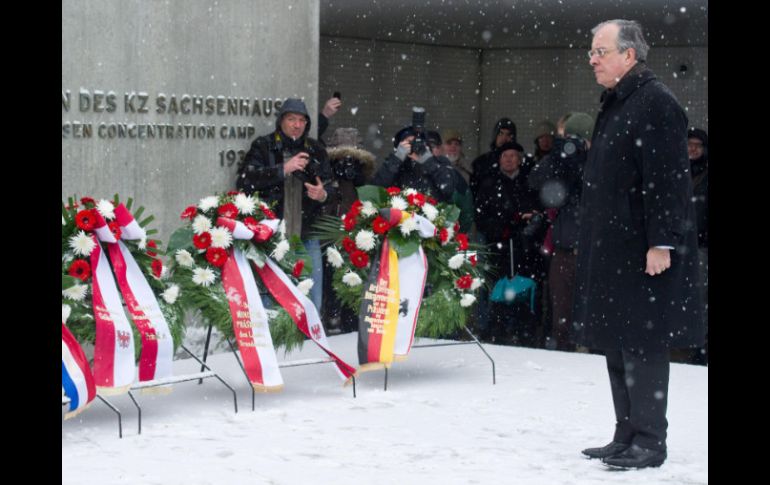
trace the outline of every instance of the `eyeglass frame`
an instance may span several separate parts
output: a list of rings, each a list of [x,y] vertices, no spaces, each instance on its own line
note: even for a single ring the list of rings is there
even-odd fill
[[[616,48],[609,48],[597,47],[599,48],[589,50],[587,53],[589,60],[595,56],[599,56],[597,57],[602,58],[607,54],[613,51],[621,51]]]

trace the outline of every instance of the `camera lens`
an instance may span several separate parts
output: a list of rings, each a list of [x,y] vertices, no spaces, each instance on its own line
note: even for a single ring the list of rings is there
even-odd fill
[[[564,143],[562,150],[567,156],[571,156],[575,154],[577,151],[577,147],[574,141],[569,140]]]

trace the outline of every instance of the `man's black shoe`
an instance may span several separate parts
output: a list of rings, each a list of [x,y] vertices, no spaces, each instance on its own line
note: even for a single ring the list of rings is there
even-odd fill
[[[664,450],[656,450],[643,448],[636,445],[633,445],[624,451],[612,456],[607,457],[602,459],[603,463],[614,467],[629,468],[635,468],[658,467],[662,465],[667,457],[667,452]]]
[[[629,448],[630,444],[621,443],[613,441],[607,445],[603,447],[595,448],[590,448],[582,450],[582,453],[590,458],[603,458],[611,456],[619,453]]]

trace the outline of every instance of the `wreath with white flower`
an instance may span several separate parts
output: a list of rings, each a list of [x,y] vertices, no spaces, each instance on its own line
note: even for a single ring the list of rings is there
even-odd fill
[[[75,197],[68,198],[67,205],[62,201],[62,320],[80,343],[94,344],[96,329],[92,299],[92,272],[90,257],[97,244],[95,233],[95,212],[102,216],[115,237],[120,240],[121,229],[115,218],[115,207],[121,203],[117,193],[111,201],[104,199],[97,201],[90,197],[83,197],[77,202]],[[122,240],[123,244],[128,248],[153,292],[171,333],[175,349],[181,344],[184,333],[184,310],[179,299],[180,293],[179,286],[169,282],[167,269],[158,257],[160,240],[145,237],[137,241]],[[151,215],[141,220],[145,207],[140,207],[132,213],[147,237],[157,233],[156,229],[145,229],[155,218]],[[132,325],[137,359],[141,351],[141,337],[139,331]],[[132,198],[128,198],[124,206],[130,211],[133,204]]]
[[[416,252],[421,244],[428,260],[427,292],[422,301],[415,335],[436,338],[449,335],[465,326],[470,309],[477,299],[478,290],[484,282],[477,260],[478,247],[469,243],[467,234],[459,232],[459,208],[450,204],[440,203],[433,198],[410,188],[402,189],[395,187],[384,188],[370,185],[357,188],[359,197],[342,218],[323,216],[315,227],[320,238],[332,242],[325,250],[326,259],[334,269],[333,287],[341,302],[357,313],[360,307],[363,291],[362,283],[367,279],[371,265],[386,236],[400,259]],[[380,210],[391,208],[425,217],[437,228],[434,237],[424,238],[418,234],[415,218],[409,216],[393,227],[380,215]]]
[[[307,295],[314,282],[309,277],[313,268],[305,262],[310,260],[299,237],[295,235],[288,238],[285,233],[285,222],[281,221],[276,232],[266,237],[264,241],[234,239],[233,234],[228,228],[216,225],[218,218],[223,217],[242,223],[250,230],[257,231],[261,221],[278,219],[268,204],[258,198],[258,194],[247,195],[241,192],[232,191],[222,195],[209,196],[200,200],[198,204],[187,207],[180,216],[186,223],[172,234],[167,251],[175,256],[170,265],[171,278],[183,291],[182,301],[184,306],[199,312],[204,320],[212,324],[227,338],[234,339],[232,318],[227,298],[222,283],[222,269],[228,257],[228,248],[236,247],[250,260],[261,266],[269,256],[284,270],[300,291]],[[301,345],[306,338],[282,307],[275,310],[268,310],[270,331],[274,346],[284,346],[286,351]]]

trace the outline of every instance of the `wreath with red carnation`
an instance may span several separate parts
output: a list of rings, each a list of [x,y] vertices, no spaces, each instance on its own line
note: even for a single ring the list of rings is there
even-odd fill
[[[428,259],[427,290],[420,309],[415,335],[435,338],[452,334],[465,325],[471,307],[477,299],[478,289],[485,283],[481,269],[477,264],[478,247],[469,243],[467,234],[460,232],[458,220],[460,209],[453,205],[439,202],[430,196],[409,188],[364,186],[357,189],[359,197],[341,219],[330,216],[322,217],[315,227],[318,237],[331,242],[325,250],[326,259],[334,269],[333,288],[341,301],[355,312],[359,311],[363,290],[363,282],[367,279],[371,262],[379,252],[386,236],[400,258],[414,254],[421,245]],[[417,232],[415,217],[407,217],[394,226],[382,215],[386,209],[395,209],[413,215],[423,216],[435,226],[436,232],[432,237],[423,237]]]
[[[258,194],[248,195],[242,192],[232,191],[225,194],[205,197],[196,205],[189,206],[179,215],[185,224],[172,234],[168,244],[168,250],[175,258],[170,264],[170,279],[183,290],[182,302],[184,306],[198,313],[207,323],[211,323],[226,337],[232,340],[234,336],[231,311],[222,283],[222,269],[228,258],[228,248],[237,247],[246,258],[261,266],[269,256],[281,267],[303,293],[307,294],[314,281],[308,277],[312,271],[307,253],[298,236],[286,237],[284,220],[279,222],[271,207],[259,198]],[[278,306],[277,310],[268,310],[271,337],[275,346],[283,346],[288,351],[303,344],[306,337],[297,327],[287,312]],[[255,237],[249,240],[234,238],[232,229],[219,224],[220,218],[236,221],[255,233]],[[264,221],[277,225],[277,231],[267,230]]]
[[[115,209],[122,202],[116,193],[112,201],[104,199],[97,201],[91,197],[69,197],[66,204],[62,201],[62,320],[80,343],[94,344],[96,329],[92,299],[93,274],[89,257],[97,245],[95,232],[99,216],[105,220],[115,239],[121,240],[121,229],[115,218]],[[137,240],[122,240],[132,255],[153,292],[171,333],[175,349],[181,344],[184,332],[184,310],[180,300],[180,288],[169,281],[167,269],[158,257],[160,241],[149,237],[157,233],[157,229],[146,229],[154,219],[152,215],[142,218],[145,207],[140,207],[132,213],[147,237]],[[141,336],[136,327],[132,325],[137,359],[141,351]],[[124,205],[131,212],[133,199],[128,197]]]

